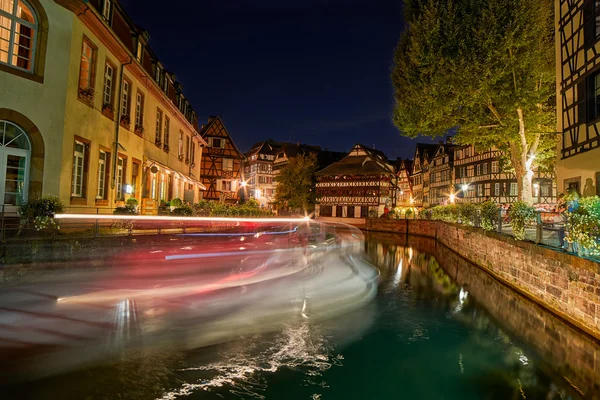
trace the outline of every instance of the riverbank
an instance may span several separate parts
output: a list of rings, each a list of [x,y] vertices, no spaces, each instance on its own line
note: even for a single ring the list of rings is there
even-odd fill
[[[461,256],[480,267],[505,284],[600,340],[600,264],[594,261],[524,241],[518,241],[511,237],[470,227],[438,221],[420,220],[366,219],[366,230],[373,232],[386,232],[404,235],[418,235],[434,238]]]

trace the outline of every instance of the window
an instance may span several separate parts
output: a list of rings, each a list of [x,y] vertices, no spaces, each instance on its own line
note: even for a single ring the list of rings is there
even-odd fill
[[[113,89],[114,73],[114,69],[112,65],[107,62],[105,65],[104,83],[103,94],[103,108],[106,107],[112,110],[112,97]]]
[[[518,192],[518,187],[516,182],[511,182],[510,185],[510,196],[517,196]]]
[[[224,191],[231,191],[231,181],[227,180],[222,180],[221,183],[221,190]]]
[[[488,173],[488,165],[489,164],[486,163],[482,164],[482,173],[483,175],[487,175]]]
[[[86,100],[91,100],[93,96],[94,79],[95,71],[96,48],[85,36],[83,39],[82,51],[79,75],[79,96],[88,99]]]
[[[137,61],[141,63],[142,62],[143,50],[143,45],[139,39],[139,36],[137,40],[136,57]]]
[[[140,170],[140,163],[138,160],[136,163],[135,158],[133,162],[132,160],[132,178],[131,176],[132,193],[131,193],[134,197],[137,193],[138,181]]]
[[[223,161],[223,171],[233,171],[233,158],[224,158]]]
[[[121,116],[129,117],[130,111],[131,93],[130,95],[131,88],[131,84],[129,80],[125,79],[123,79],[122,88],[122,100],[121,105],[122,107],[121,112]]]
[[[72,175],[72,197],[84,197],[84,168],[86,156],[86,147],[84,143],[76,140],[74,144],[73,164]]]
[[[477,164],[479,165],[476,165],[475,171],[475,175],[477,176],[481,175],[481,165]]]
[[[157,85],[161,86],[162,73],[162,69],[157,63],[155,66],[155,81],[159,84]]]
[[[475,166],[471,165],[467,167],[467,177],[473,177],[474,175],[474,167]]]
[[[186,134],[185,151],[186,158],[185,161],[187,163],[189,163],[189,159],[190,143],[190,137],[187,135]]]
[[[494,173],[499,173],[499,162],[497,161],[492,161],[491,168],[491,172]]]
[[[111,0],[104,0],[102,11],[102,15],[105,21],[110,22],[111,12],[112,7]]]
[[[110,160],[110,153],[101,150],[99,154],[98,170],[97,183],[97,188],[96,199],[106,199],[107,179],[107,170]]]
[[[180,159],[182,159],[184,154],[184,146],[183,141],[184,135],[183,131],[180,130],[179,134],[178,145],[178,155]]]
[[[482,197],[483,195],[483,186],[482,184],[478,184],[477,187],[477,195],[478,197]]]
[[[157,109],[156,116],[155,137],[155,144],[158,146],[162,145],[161,144],[161,138],[162,118],[162,111],[159,109]]]
[[[138,91],[136,96],[136,100],[135,129],[138,130],[143,129],[143,124],[144,102],[144,95],[140,92]]]
[[[165,115],[164,129],[163,142],[163,146],[164,150],[168,152],[169,148],[169,143],[170,119],[166,116]]]
[[[125,172],[126,164],[126,159],[120,155],[117,160],[116,183],[116,200],[123,200],[124,196],[124,189],[123,184]]]
[[[494,196],[500,196],[500,183],[495,183],[494,186]]]
[[[36,44],[37,24],[36,18],[32,8],[27,3],[22,0],[17,1],[13,0],[0,0],[0,63],[6,64],[29,72],[33,72],[33,64]]]
[[[211,147],[220,148],[222,147],[221,143],[221,139],[217,138],[212,138],[211,140],[212,142]]]
[[[192,166],[195,166],[195,143],[193,140],[191,143],[191,147],[190,162]]]

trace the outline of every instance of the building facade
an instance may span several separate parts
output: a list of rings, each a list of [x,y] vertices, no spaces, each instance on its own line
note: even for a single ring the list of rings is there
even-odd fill
[[[400,163],[397,174],[397,194],[396,207],[412,207],[414,203],[413,197],[411,176],[410,175],[412,168],[413,163],[412,160],[402,160]]]
[[[438,146],[434,144],[428,144],[418,143],[416,146],[410,177],[412,185],[412,203],[414,207],[422,208],[429,206],[429,201],[428,197],[429,191],[429,159],[434,153]]]
[[[201,136],[208,144],[204,151],[204,155],[202,159],[201,179],[207,190],[202,194],[205,200],[217,201],[229,203],[235,203],[245,197],[245,182],[243,174],[243,165],[245,157],[237,148],[234,143],[220,116],[209,117],[208,123],[201,128]]]
[[[518,186],[515,174],[505,169],[503,161],[504,157],[500,150],[490,149],[477,152],[474,146],[456,146],[454,150],[454,189],[457,202],[463,202],[476,203],[490,200],[498,204],[508,204],[518,200]],[[533,179],[533,197],[534,203],[547,204],[552,204],[556,202],[556,185],[553,173],[535,169]]]
[[[600,3],[595,0],[555,0],[557,91],[557,130],[560,135],[557,152],[557,161],[556,170],[558,191],[563,193],[571,189],[585,196],[600,195],[600,112]]]
[[[316,184],[317,204],[315,213],[318,218],[326,220],[331,219],[356,223],[360,223],[360,220],[374,215],[378,216],[384,213],[386,207],[391,210],[395,206],[396,194],[396,176],[394,168],[382,153],[357,143],[350,152],[342,159],[321,170],[316,172]]]
[[[254,144],[250,150],[245,155],[246,160],[244,166],[244,172],[247,191],[249,197],[256,199],[262,208],[271,209],[273,208],[272,204],[274,197],[277,184],[274,179],[274,163],[277,155],[284,145],[284,143],[274,141],[272,139]]]
[[[94,208],[106,213],[130,197],[135,197],[146,210],[155,210],[160,201],[177,197],[196,201],[203,186],[193,175],[199,173],[200,147],[205,144],[198,134],[196,116],[183,94],[174,74],[166,70],[148,45],[149,35],[135,24],[116,0],[27,0],[17,2],[7,1],[0,3],[3,30],[10,26],[8,53],[0,54],[0,92],[18,94],[0,99],[0,125],[7,137],[15,136],[15,140],[3,143],[0,156],[1,178],[6,181],[3,203],[13,205],[43,195],[57,195],[72,212],[84,212]]]
[[[429,164],[429,206],[434,206],[449,203],[451,195],[454,195],[454,177],[453,173],[454,155],[454,148],[457,147],[449,144],[440,144],[433,155]]]

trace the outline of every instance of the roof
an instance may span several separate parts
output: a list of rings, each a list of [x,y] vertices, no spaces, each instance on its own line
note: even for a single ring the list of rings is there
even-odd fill
[[[249,151],[245,153],[246,158],[252,155],[260,153],[261,154],[268,154],[273,155],[280,151],[285,144],[286,143],[281,142],[277,142],[271,139],[253,144]]]
[[[427,159],[428,159],[434,155],[439,145],[440,144],[437,144],[417,143],[415,151],[415,158],[418,150],[419,158],[419,159],[421,163],[425,160],[423,158],[424,154],[427,154]]]
[[[218,121],[220,122],[227,136],[230,140],[232,145],[235,150],[239,155],[241,159],[244,159],[244,155],[239,150],[235,144],[223,122],[220,116],[212,116],[208,118],[208,123],[202,127],[199,133],[204,140],[207,134],[212,127]]]
[[[407,160],[409,159],[405,160],[402,160],[401,164],[398,170],[398,173],[403,170],[406,170],[410,176],[411,172],[412,173],[413,164],[413,160]]]
[[[381,151],[377,151],[361,144],[356,144],[348,154],[341,160],[336,162],[321,170],[316,172],[316,176],[347,175],[368,175],[391,174],[395,173],[394,169],[387,161],[387,159]]]

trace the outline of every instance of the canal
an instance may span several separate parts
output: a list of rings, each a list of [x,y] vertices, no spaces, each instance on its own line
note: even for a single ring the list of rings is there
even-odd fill
[[[366,238],[366,250],[371,262],[382,271],[378,295],[372,303],[356,312],[325,322],[315,323],[305,318],[276,333],[251,335],[233,338],[228,343],[183,353],[167,351],[125,359],[118,363],[4,388],[2,392],[12,394],[2,398],[39,399],[320,399],[590,399],[600,398],[600,348],[596,342],[536,305],[512,291],[432,239],[370,233]]]

